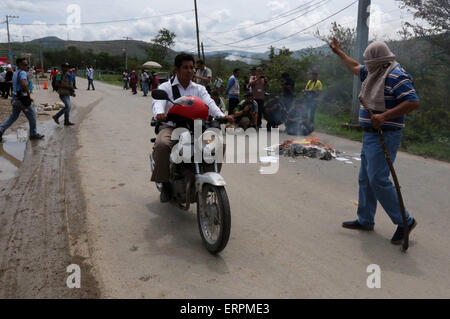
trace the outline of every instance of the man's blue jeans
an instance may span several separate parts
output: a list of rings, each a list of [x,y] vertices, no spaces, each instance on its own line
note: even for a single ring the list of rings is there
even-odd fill
[[[8,118],[0,127],[0,132],[4,133],[18,118],[20,116],[20,112],[23,112],[24,114],[27,118],[29,123],[30,131],[30,136],[34,136],[37,134],[36,123],[36,114],[32,105],[29,106],[23,109],[23,111],[17,111],[13,106],[12,108],[12,112]],[[12,103],[16,101],[13,97]]]
[[[403,222],[396,190],[393,184],[389,178],[390,174],[389,167],[385,158],[379,137],[377,132],[364,132],[361,156],[361,166],[359,176],[359,203],[357,213],[360,224],[367,226],[373,226],[378,200],[395,225],[403,226]],[[396,131],[384,131],[384,137],[386,146],[392,162],[394,162],[400,145],[402,134],[402,130]],[[413,219],[409,214],[407,210],[406,213],[408,224],[412,224]]]
[[[92,89],[95,90],[94,83],[93,84],[93,79],[88,78],[88,89],[86,90],[90,90],[91,85],[92,87]]]
[[[147,96],[149,91],[149,86],[148,82],[142,82],[142,89],[144,96]]]
[[[55,116],[57,118],[58,118],[64,114],[64,119],[65,123],[68,123],[69,121],[71,105],[70,97],[68,96],[60,96],[61,101],[64,103],[65,107],[60,110]]]

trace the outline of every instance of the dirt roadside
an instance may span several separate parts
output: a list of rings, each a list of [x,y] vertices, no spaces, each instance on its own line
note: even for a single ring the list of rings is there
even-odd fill
[[[73,154],[78,148],[78,125],[69,128],[61,127],[54,128],[54,134],[47,135],[44,141],[28,141],[23,162],[16,177],[0,187],[0,298],[99,298],[99,292],[96,281],[91,274],[91,263],[85,221],[85,206],[83,194],[80,188],[79,177],[76,160]],[[71,274],[65,271],[70,264],[79,264],[81,271],[81,289],[69,289],[66,283],[67,277]],[[81,103],[75,106],[72,118],[79,124],[84,118],[101,99],[91,97],[91,103]],[[37,92],[38,97],[40,93],[53,97],[49,92]],[[83,104],[88,106],[77,107]]]

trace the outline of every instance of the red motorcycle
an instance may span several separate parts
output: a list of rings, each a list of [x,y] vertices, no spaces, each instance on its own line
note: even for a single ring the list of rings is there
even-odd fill
[[[226,122],[225,118],[212,119],[208,116],[209,110],[206,104],[198,97],[187,96],[181,97],[173,102],[169,98],[166,92],[162,90],[152,90],[152,97],[157,100],[166,100],[175,104],[169,109],[167,121],[173,122],[176,128],[182,127],[187,129],[185,133],[180,135],[178,142],[175,146],[178,155],[183,156],[182,151],[190,146],[191,152],[191,160],[180,162],[173,158],[173,151],[170,157],[170,182],[173,194],[171,203],[181,209],[187,211],[193,203],[197,203],[197,221],[202,240],[207,250],[212,254],[216,254],[223,250],[227,244],[230,236],[231,220],[230,207],[223,177],[220,174],[221,165],[216,162],[206,163],[203,157],[201,163],[195,163],[194,154],[196,148],[201,147],[203,151],[211,142],[203,138],[195,146],[194,135],[194,121],[200,119],[202,123],[202,134],[210,128],[220,128],[220,124]],[[156,127],[156,133],[158,133],[159,122],[154,118],[151,125]],[[152,154],[150,154],[151,169],[154,170],[155,163]],[[157,189],[161,192],[162,184],[156,183]],[[152,139],[153,144],[157,139]]]

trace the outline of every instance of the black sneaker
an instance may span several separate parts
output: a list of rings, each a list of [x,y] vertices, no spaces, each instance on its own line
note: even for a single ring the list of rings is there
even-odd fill
[[[0,131],[0,142],[2,142],[2,138],[3,132]]]
[[[55,114],[53,117],[52,115],[52,117],[55,122],[55,123],[59,125],[59,123],[60,125],[59,120],[56,116]]]
[[[404,227],[402,227],[398,226],[396,231],[393,236],[391,240],[391,243],[395,245],[399,245],[402,244],[404,236]],[[413,218],[413,222],[409,227],[409,233],[417,226],[417,222]]]
[[[342,227],[350,229],[355,229],[369,231],[371,231],[375,228],[372,226],[367,226],[360,224],[358,220],[353,221],[343,222]]]
[[[36,140],[43,139],[44,137],[44,135],[40,134],[35,134],[37,135],[33,135],[29,137],[31,141],[32,140]]]
[[[64,125],[67,126],[71,126],[75,125],[75,123],[69,122],[65,122]]]
[[[172,197],[172,193],[170,183],[163,183],[163,186],[161,191],[160,198],[161,203],[166,203],[170,201]]]

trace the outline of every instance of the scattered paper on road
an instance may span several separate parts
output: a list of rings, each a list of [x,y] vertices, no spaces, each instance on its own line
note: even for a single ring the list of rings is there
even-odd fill
[[[278,157],[272,156],[261,156],[260,158],[260,162],[263,163],[277,163],[279,159]]]

